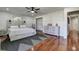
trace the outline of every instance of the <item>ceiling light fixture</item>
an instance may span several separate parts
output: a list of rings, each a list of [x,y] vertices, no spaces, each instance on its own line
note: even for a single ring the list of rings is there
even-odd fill
[[[31,11],[31,13],[34,13],[34,11]]]

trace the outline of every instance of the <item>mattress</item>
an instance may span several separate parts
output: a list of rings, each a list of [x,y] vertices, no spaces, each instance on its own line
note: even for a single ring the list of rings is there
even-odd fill
[[[12,41],[20,39],[26,37],[32,36],[36,34],[36,30],[31,28],[12,28],[14,29],[10,28],[9,29],[9,33],[10,41]]]
[[[31,28],[23,28],[11,29],[10,27],[9,31],[9,35],[16,35],[23,34],[36,33],[36,30]]]

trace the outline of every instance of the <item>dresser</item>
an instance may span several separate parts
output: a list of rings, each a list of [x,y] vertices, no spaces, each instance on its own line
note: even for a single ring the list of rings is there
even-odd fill
[[[60,36],[60,27],[58,26],[44,26],[44,33],[52,35]]]
[[[2,42],[7,39],[7,34],[9,33],[5,30],[4,29],[0,30],[0,42]]]

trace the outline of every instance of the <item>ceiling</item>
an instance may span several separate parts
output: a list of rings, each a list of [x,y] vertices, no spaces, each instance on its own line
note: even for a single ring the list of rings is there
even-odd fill
[[[26,12],[29,11],[24,7],[0,7],[0,12],[6,12],[14,14],[20,16],[27,16],[31,17],[32,15],[30,12]],[[41,9],[40,10],[37,14],[34,14],[33,16],[41,15],[53,12],[56,12],[54,11],[65,9],[62,7],[36,7]]]

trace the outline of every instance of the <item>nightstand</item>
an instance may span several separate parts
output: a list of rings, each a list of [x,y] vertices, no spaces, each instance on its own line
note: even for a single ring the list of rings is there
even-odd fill
[[[2,42],[7,39],[7,35],[4,35],[0,36],[0,41]]]
[[[0,42],[2,42],[7,39],[7,34],[8,34],[7,30],[2,30],[4,29],[0,30]]]

